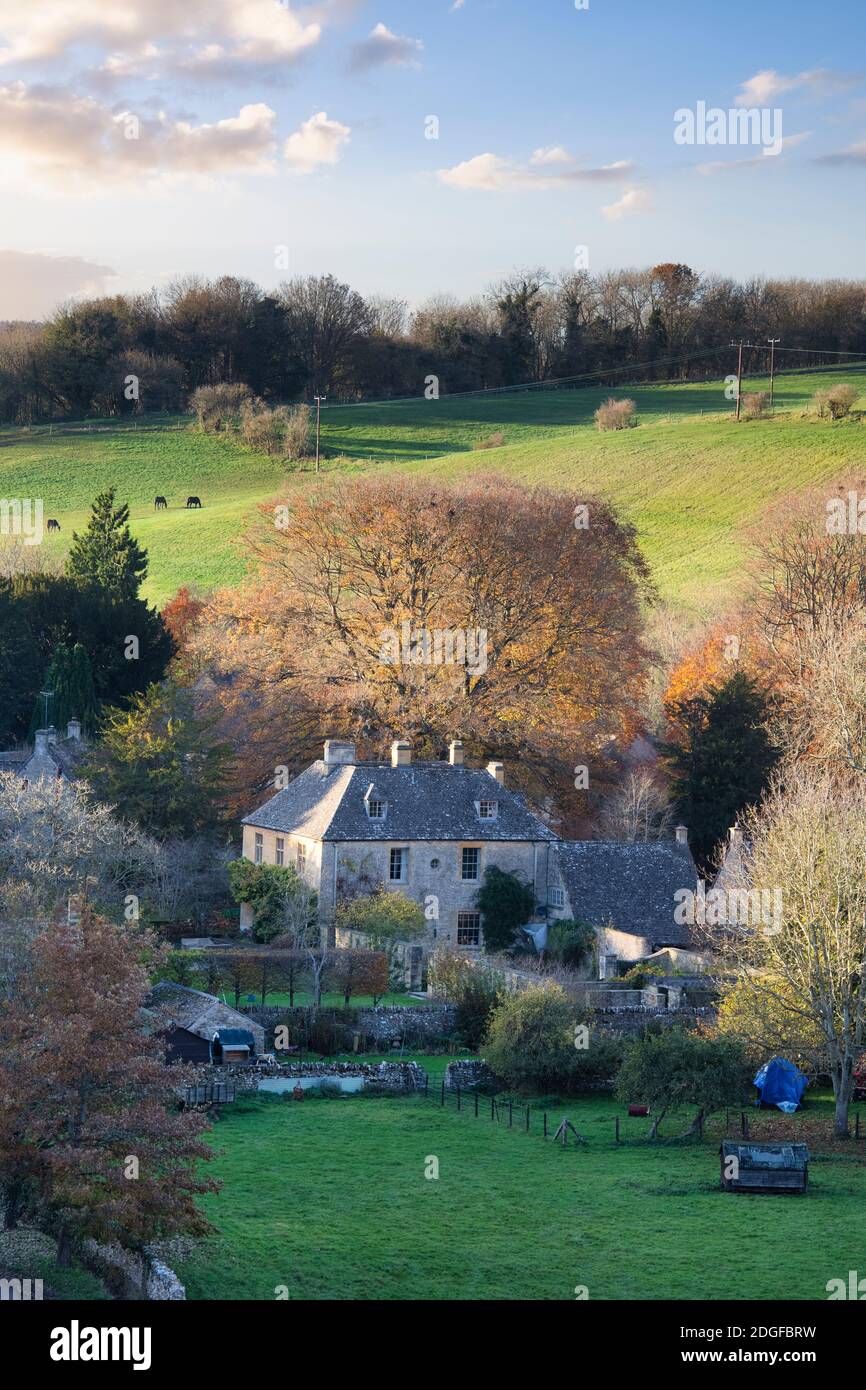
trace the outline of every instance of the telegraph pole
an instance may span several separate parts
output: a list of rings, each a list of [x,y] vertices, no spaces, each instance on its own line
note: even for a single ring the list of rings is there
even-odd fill
[[[737,389],[736,406],[736,421],[740,422],[741,396],[742,374],[742,357],[744,344],[741,339],[738,345]]]
[[[769,338],[768,341],[770,345],[770,410],[773,414],[774,406],[774,356],[775,344],[780,343],[780,338]]]
[[[315,470],[318,474],[320,465],[320,413],[322,401],[328,398],[316,395],[314,398],[317,404],[316,429],[316,457]]]

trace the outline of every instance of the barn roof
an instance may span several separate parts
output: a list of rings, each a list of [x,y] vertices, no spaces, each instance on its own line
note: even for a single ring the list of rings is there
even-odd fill
[[[607,926],[631,934],[649,938],[653,949],[667,945],[688,947],[694,944],[690,928],[675,921],[676,891],[697,888],[697,872],[688,845],[669,840],[648,842],[560,841],[553,846],[553,862],[558,869],[575,919],[597,927]]]
[[[395,767],[385,761],[330,765],[319,759],[242,822],[253,827],[331,841],[463,841],[554,841],[557,835],[532,813],[520,794],[502,786],[488,770],[442,762],[417,762]],[[369,818],[364,800],[372,783],[378,799],[387,802],[387,815],[381,820]],[[476,804],[482,800],[498,802],[496,819],[480,819]]]
[[[154,986],[145,1002],[148,1011],[159,1011],[164,1025],[167,1020],[210,1042],[218,1030],[242,1030],[261,1050],[264,1046],[264,1028],[215,996],[165,980]]]

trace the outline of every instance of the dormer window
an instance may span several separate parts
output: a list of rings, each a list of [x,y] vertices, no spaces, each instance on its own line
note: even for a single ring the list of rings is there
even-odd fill
[[[385,820],[387,816],[387,802],[377,791],[374,784],[370,784],[364,798],[365,809],[369,819],[374,820]]]
[[[484,820],[496,820],[498,816],[498,802],[494,800],[482,800],[477,803],[479,819]]]

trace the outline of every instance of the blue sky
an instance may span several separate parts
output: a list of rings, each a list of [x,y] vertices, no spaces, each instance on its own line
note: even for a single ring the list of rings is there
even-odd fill
[[[0,318],[39,315],[65,295],[145,287],[184,273],[238,273],[272,286],[288,274],[332,271],[364,291],[401,295],[414,305],[437,290],[473,295],[516,264],[566,270],[584,245],[592,270],[683,259],[699,270],[736,275],[861,276],[866,165],[866,70],[863,5],[852,0],[730,0],[719,6],[689,0],[591,0],[583,11],[570,0],[400,0],[326,0],[281,4],[274,0],[48,0],[0,0],[0,183],[5,206],[0,258]],[[781,111],[782,153],[764,156],[759,143],[702,146],[674,143],[674,112],[702,103],[721,112]],[[425,138],[430,116],[438,119],[438,139]]]

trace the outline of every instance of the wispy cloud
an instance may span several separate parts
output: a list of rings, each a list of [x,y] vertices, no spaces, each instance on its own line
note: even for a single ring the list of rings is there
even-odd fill
[[[613,182],[621,180],[634,170],[632,162],[624,160],[598,167],[590,167],[578,162],[561,145],[537,149],[528,163],[521,164],[489,152],[478,155],[451,168],[439,170],[437,176],[441,182],[458,189],[503,192],[550,189],[574,183]]]
[[[696,166],[698,172],[703,175],[709,176],[745,168],[758,167],[765,169],[769,166],[763,152],[756,155],[737,159],[721,161],[709,161],[701,163]],[[814,132],[806,131],[782,138],[780,155],[797,147],[810,138]]]
[[[835,166],[866,166],[866,140],[854,144],[841,151],[815,157],[811,162],[818,165]]]
[[[739,107],[767,106],[786,93],[793,91],[807,91],[816,96],[827,96],[848,90],[862,81],[862,76],[837,73],[829,69],[807,70],[795,75],[784,75],[772,69],[763,69],[745,81],[735,97],[735,105]]]
[[[73,298],[103,294],[116,274],[110,267],[88,261],[78,256],[58,256],[44,253],[2,249],[0,253],[0,300],[5,320],[37,319],[47,316],[58,303]]]
[[[374,28],[366,39],[353,45],[350,53],[349,66],[352,71],[363,71],[382,66],[418,67],[418,57],[423,48],[422,40],[394,34],[385,24],[380,22]]]

